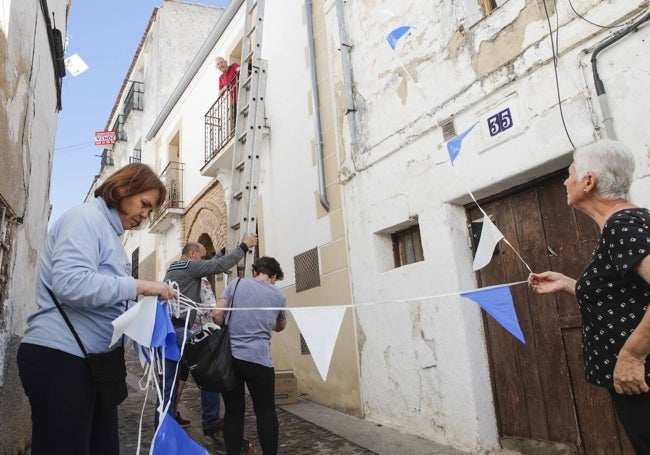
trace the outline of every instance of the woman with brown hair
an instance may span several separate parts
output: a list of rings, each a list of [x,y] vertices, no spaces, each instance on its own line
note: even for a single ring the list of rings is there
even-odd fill
[[[99,355],[123,349],[122,345],[109,347],[113,331],[111,321],[123,313],[139,295],[156,296],[163,300],[176,296],[175,291],[165,283],[135,279],[131,275],[131,265],[120,239],[125,230],[137,228],[166,198],[166,188],[149,166],[135,162],[118,170],[96,189],[94,199],[67,211],[52,226],[48,233],[39,261],[39,279],[36,284],[36,301],[38,308],[27,320],[27,328],[18,353],[18,363],[21,380],[30,402],[32,414],[32,455],[49,454],[110,455],[119,453],[117,404],[101,402],[97,382],[92,379],[85,353]]]

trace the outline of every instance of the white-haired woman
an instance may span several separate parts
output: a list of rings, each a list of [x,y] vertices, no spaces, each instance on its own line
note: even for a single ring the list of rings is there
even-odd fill
[[[601,234],[590,262],[577,280],[556,272],[531,273],[528,280],[531,288],[541,294],[562,291],[576,295],[582,317],[583,354],[587,381],[608,389],[618,416],[638,454],[650,454],[650,366],[645,363],[650,351],[650,316],[647,311],[650,298],[650,212],[627,201],[635,165],[633,153],[624,145],[614,141],[604,140],[576,149],[566,181],[567,203],[591,217],[600,226]]]

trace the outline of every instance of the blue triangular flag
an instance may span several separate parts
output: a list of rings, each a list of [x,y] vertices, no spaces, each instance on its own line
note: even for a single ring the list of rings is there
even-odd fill
[[[412,28],[409,26],[400,26],[388,34],[387,38],[386,38],[391,48],[392,48],[394,51],[398,40]]]
[[[151,344],[152,347],[165,347],[165,357],[171,360],[178,361],[180,358],[180,352],[177,345],[175,331],[170,318],[166,305],[162,304],[158,304],[156,307],[156,311],[154,325],[152,333]]]
[[[513,335],[525,344],[524,336],[519,325],[511,294],[508,286],[500,286],[476,290],[471,292],[461,293],[461,296],[472,300],[478,304],[500,324]]]
[[[479,123],[477,122],[470,127],[459,135],[452,139],[448,141],[447,145],[448,151],[452,165],[460,151],[462,142],[466,135],[470,133],[475,126]]]
[[[155,434],[150,453],[152,455],[175,455],[179,454],[188,455],[210,455],[210,452],[194,441],[179,425],[174,418],[167,413],[165,413],[163,420]]]

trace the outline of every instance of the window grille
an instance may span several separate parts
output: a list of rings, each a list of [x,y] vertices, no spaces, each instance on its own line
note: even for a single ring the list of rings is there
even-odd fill
[[[299,335],[300,339],[301,355],[310,355],[311,353],[307,344],[302,334],[300,333]]]
[[[446,142],[452,139],[457,136],[455,128],[454,119],[450,118],[442,122],[441,127],[442,127],[443,137],[444,141]]]
[[[317,247],[295,256],[294,257],[295,281],[296,283],[296,292],[300,292],[309,289],[320,286],[319,260]]]

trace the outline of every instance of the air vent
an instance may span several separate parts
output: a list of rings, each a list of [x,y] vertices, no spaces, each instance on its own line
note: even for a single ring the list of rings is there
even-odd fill
[[[314,248],[294,257],[295,280],[296,286],[296,292],[299,292],[320,286],[319,261],[317,248]]]
[[[444,141],[448,141],[457,136],[456,129],[455,131],[454,118],[450,118],[445,120],[441,123]]]

